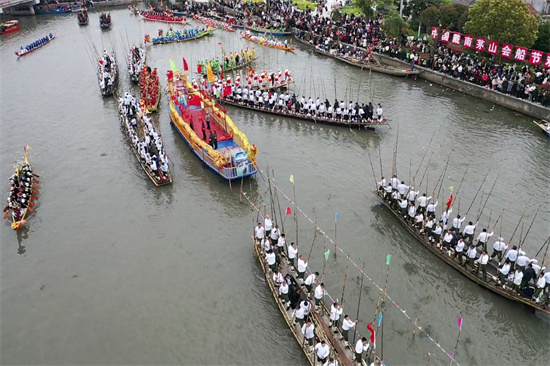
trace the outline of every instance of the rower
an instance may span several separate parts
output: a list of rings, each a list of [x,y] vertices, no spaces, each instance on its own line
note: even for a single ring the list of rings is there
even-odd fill
[[[311,320],[308,320],[307,323],[302,325],[301,330],[302,334],[307,342],[310,348],[311,351],[313,347],[314,335],[314,331],[315,327]]]
[[[517,246],[513,246],[512,249],[507,252],[505,258],[510,261],[511,270],[514,271],[517,258],[518,258],[518,253]]]
[[[468,241],[471,245],[473,242],[473,237],[477,223],[475,225],[470,221],[466,227],[465,225],[464,231],[463,229],[462,235],[465,241],[468,240]]]
[[[401,196],[401,198],[405,198],[406,191],[410,188],[409,186],[405,185],[404,181],[400,181],[402,182],[395,186],[394,185],[394,178],[392,178],[392,186],[393,188],[398,190]]]
[[[290,306],[289,295],[289,287],[287,282],[285,281],[284,281],[280,284],[279,289],[279,295],[283,303],[285,304],[287,310]]]
[[[360,365],[362,365],[362,356],[364,352],[368,351],[369,347],[368,340],[364,337],[363,337],[357,341],[355,347],[355,361]]]
[[[324,287],[324,283],[320,283],[320,284],[316,286],[314,293],[314,298],[316,310],[318,310],[320,305],[324,298],[325,291]]]
[[[466,266],[466,264],[469,264],[472,268],[473,270],[474,266],[474,262],[476,258],[477,252],[475,245],[471,244],[466,254],[468,259],[467,263],[465,263],[464,266]]]
[[[265,234],[265,229],[263,228],[261,222],[260,224],[259,222],[257,227],[255,227],[255,238],[258,244],[264,238]]]
[[[304,278],[305,272],[307,268],[308,264],[308,262],[306,262],[303,256],[304,255],[300,255],[298,259],[298,267],[297,265],[298,273],[298,279],[301,280],[299,279],[303,280]]]
[[[463,262],[463,252],[465,247],[465,243],[462,237],[460,237],[456,245],[455,250],[454,257],[458,259],[459,263],[462,264]]]
[[[497,269],[498,275],[499,281],[498,279],[498,284],[502,285],[504,289],[504,285],[507,283],[507,279],[511,268],[510,262],[507,258],[506,260],[502,266],[502,267]]]
[[[340,339],[345,341],[347,346],[349,341],[348,338],[348,334],[349,330],[354,328],[357,325],[358,321],[357,319],[354,323],[348,316],[347,313],[344,317],[342,324],[342,336]]]
[[[320,342],[315,345],[315,350],[317,357],[317,362],[321,365],[325,365],[327,361],[328,357],[330,353],[330,349],[328,345],[326,345],[326,343],[324,339]]]
[[[295,267],[296,265],[295,260],[297,256],[298,252],[297,246],[298,245],[293,242],[291,242],[291,244],[288,248],[288,261],[291,266]]]
[[[312,287],[316,280],[317,276],[319,276],[319,273],[317,272],[313,273],[312,273],[307,276],[304,282],[306,288],[308,292],[310,292],[312,291]]]
[[[490,259],[493,259],[495,256],[498,257],[499,266],[502,260],[503,254],[503,253],[508,247],[508,246],[504,241],[502,237],[499,237],[495,242],[493,245],[493,251],[491,255]]]
[[[452,220],[452,231],[458,233],[460,232],[460,230],[462,223],[463,222],[465,221],[465,217],[463,218],[459,215]]]
[[[337,301],[332,303],[329,317],[330,319],[330,323],[329,328],[334,328],[334,332],[337,333],[337,330],[338,322],[343,311],[342,307],[339,305]]]
[[[436,208],[438,204],[437,200],[435,204],[431,201],[429,201],[431,202],[426,206],[427,216],[430,216],[435,217],[435,208]]]
[[[487,266],[489,259],[489,257],[486,250],[483,250],[482,253],[479,258],[479,266],[476,275],[479,275],[479,271],[481,270],[484,282],[485,281],[487,281]]]
[[[517,267],[518,268],[523,271],[527,265],[531,263],[531,260],[525,254],[527,253],[523,252],[525,251],[519,250],[519,255],[518,255],[516,263]]]
[[[482,246],[483,250],[486,251],[487,249],[487,245],[486,245],[489,239],[494,233],[495,232],[487,233],[487,229],[484,228],[480,234],[478,235],[476,247]]]
[[[425,213],[426,209],[427,203],[432,197],[426,197],[426,193],[422,193],[424,194],[422,196],[417,198],[417,201],[419,204],[417,211],[424,213]]]

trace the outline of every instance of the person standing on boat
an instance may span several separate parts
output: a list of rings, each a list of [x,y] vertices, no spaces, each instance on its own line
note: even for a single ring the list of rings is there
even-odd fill
[[[433,197],[429,196],[431,197],[426,197],[426,193],[425,193],[420,197],[419,197],[416,199],[419,205],[418,206],[417,211],[419,212],[426,213],[426,209],[428,201]]]
[[[270,231],[270,236],[272,243],[274,246],[278,246],[279,232],[278,225],[274,225],[276,226]]]
[[[285,249],[286,247],[286,240],[285,235],[283,232],[279,237],[276,243],[276,245],[278,249],[280,255],[286,255]],[[278,233],[278,226],[276,226],[277,230]],[[273,232],[272,230],[272,234],[273,236]]]
[[[301,330],[302,334],[305,338],[310,348],[311,351],[313,347],[314,337],[314,333],[315,327],[311,320],[308,320],[307,323],[306,323],[301,326]]]
[[[451,230],[456,233],[459,233],[462,224],[465,220],[465,217],[463,218],[459,215],[452,220],[452,228]]]
[[[483,250],[482,253],[479,258],[479,266],[476,275],[479,275],[480,270],[481,270],[484,282],[485,281],[487,281],[487,266],[489,259],[489,257],[486,250]]]
[[[296,263],[295,263],[298,252],[297,245],[293,242],[291,242],[291,244],[288,248],[288,259],[289,263],[292,267],[296,267]]]
[[[282,282],[279,287],[279,295],[285,305],[287,310],[288,310],[290,306],[289,295],[289,286],[286,280]]]
[[[478,247],[482,246],[482,248],[485,252],[487,249],[487,243],[489,239],[494,233],[495,232],[487,233],[487,229],[484,228],[480,234],[478,235],[476,247]]]
[[[473,243],[473,237],[477,223],[475,225],[470,221],[466,227],[465,225],[464,231],[463,229],[462,235],[465,241],[468,241],[469,245]]]
[[[269,250],[265,252],[267,253],[265,255],[266,261],[270,268],[270,269],[272,272],[276,272],[277,271],[276,256],[274,252],[270,249]]]
[[[456,245],[455,250],[454,257],[458,259],[459,263],[462,264],[463,262],[463,252],[465,247],[465,243],[462,237],[460,237]]]
[[[284,283],[286,284],[286,282],[281,272],[277,269],[273,274],[273,281],[274,281],[276,286],[279,287]]]
[[[325,365],[327,362],[330,353],[330,349],[328,345],[326,344],[325,340],[320,341],[322,342],[316,344],[315,346],[315,350],[317,358],[317,362],[321,365]]]
[[[308,292],[311,292],[316,281],[316,279],[319,275],[318,271],[314,273],[310,273],[306,278],[304,282],[304,284]]]
[[[435,218],[435,210],[438,204],[438,202],[437,200],[435,204],[431,201],[430,202],[426,207],[427,215],[427,216],[431,216]]]
[[[513,286],[515,291],[519,294],[521,290],[521,285],[523,281],[523,272],[518,268],[517,268],[514,273],[513,282]]]
[[[401,213],[405,219],[407,216],[407,211],[408,203],[406,199],[400,199],[399,202],[399,206]],[[397,192],[399,195],[398,191],[394,191]]]
[[[524,271],[526,267],[531,261],[525,254],[527,253],[523,252],[520,248],[519,253],[519,254],[516,261],[516,266],[522,271]]]
[[[510,261],[511,268],[511,272],[515,270],[516,261],[518,257],[518,253],[517,246],[513,246],[512,249],[507,252],[505,258]]]
[[[214,150],[217,150],[218,148],[218,141],[217,132],[215,131],[213,131],[212,138],[212,146]]]
[[[443,212],[440,219],[443,224],[443,228],[446,229],[448,224],[448,219],[449,221],[450,214],[452,211],[452,209],[450,209],[447,207]]]
[[[379,103],[376,111],[377,115],[378,121],[382,121],[383,117],[383,109],[380,103]]]
[[[258,244],[260,243],[265,236],[265,229],[263,228],[261,223],[258,223],[258,225],[259,226],[255,227],[255,238]]]
[[[297,268],[298,272],[298,279],[304,280],[305,272],[306,271],[308,266],[308,262],[304,259],[303,255],[300,255],[298,259],[298,264]]]
[[[369,347],[367,339],[363,337],[357,341],[355,347],[355,361],[360,365],[362,365],[362,356],[364,352],[368,351]]]
[[[475,266],[474,263],[476,258],[477,252],[475,245],[471,244],[466,254],[468,259],[467,263],[467,265],[468,263],[473,270]],[[466,262],[465,265],[466,267]]]
[[[396,187],[396,188],[399,192],[401,196],[401,198],[405,198],[406,193],[409,188],[413,188],[406,185],[405,185],[404,181],[401,181]],[[394,182],[392,177],[392,187]]]
[[[534,295],[534,299],[536,303],[540,303],[543,291],[546,285],[545,275],[544,271],[541,271],[538,278],[536,282],[536,287]]]
[[[453,234],[451,230],[448,230],[445,234],[443,238],[443,242],[442,243],[447,250],[448,250],[451,248],[452,244],[451,244],[454,238]]]
[[[325,283],[321,283],[315,287],[314,296],[315,306],[316,310],[318,310],[324,298],[325,293],[324,284]]]
[[[267,214],[266,213],[264,222],[265,234],[269,236],[270,236],[272,228],[273,228],[273,223],[269,215]]]
[[[504,241],[502,237],[499,237],[495,242],[493,245],[493,251],[491,255],[490,259],[493,259],[495,256],[498,257],[499,266],[502,260],[503,254],[503,253],[508,247],[508,246]]]
[[[523,272],[522,287],[522,289],[526,288],[530,283],[532,280],[536,280],[537,276],[532,264],[533,263],[529,263]]]
[[[304,325],[305,321],[305,313],[304,309],[300,306],[299,302],[299,298],[298,300],[294,306],[295,308],[293,312],[294,323],[292,324],[296,324],[297,321],[298,323],[300,328]],[[298,293],[298,289],[297,288],[296,293]]]
[[[506,260],[502,266],[502,267],[497,269],[498,273],[498,277],[499,279],[498,283],[504,287],[504,286],[507,282],[508,276],[510,272],[511,267],[510,262],[507,258]]]
[[[334,302],[331,306],[330,314],[329,319],[330,317],[330,328],[334,328],[335,333],[337,332],[339,319],[343,312],[342,306],[337,303],[339,302]]]
[[[351,320],[347,314],[344,317],[342,324],[342,335],[339,340],[343,340],[346,342],[346,346],[348,344],[349,340],[348,341],[349,330],[354,328],[357,325],[358,321],[357,319],[355,322]]]
[[[414,191],[414,187],[411,186],[410,189],[407,194],[407,199],[414,207],[416,198],[420,191]]]

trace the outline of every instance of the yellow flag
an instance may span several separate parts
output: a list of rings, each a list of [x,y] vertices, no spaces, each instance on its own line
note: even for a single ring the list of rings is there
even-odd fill
[[[171,70],[175,73],[179,72],[179,71],[176,65],[173,60],[169,59],[170,63]]]
[[[292,173],[290,176],[290,179],[289,179],[291,183],[295,184],[294,183],[294,178]]]
[[[207,64],[206,68],[207,72],[207,76],[208,82],[212,83],[213,82],[215,81],[215,77],[213,72],[211,66]]]

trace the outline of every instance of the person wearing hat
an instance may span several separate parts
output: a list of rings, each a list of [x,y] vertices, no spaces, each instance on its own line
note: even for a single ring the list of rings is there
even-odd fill
[[[517,246],[513,246],[511,250],[509,250],[506,254],[505,259],[509,259],[511,268],[510,266],[511,271],[514,271],[515,269],[516,262],[518,255],[518,250]]]
[[[499,237],[495,242],[493,245],[493,251],[491,255],[490,259],[493,259],[495,256],[498,257],[499,266],[502,259],[503,253],[508,247],[508,246],[504,241],[502,237]]]

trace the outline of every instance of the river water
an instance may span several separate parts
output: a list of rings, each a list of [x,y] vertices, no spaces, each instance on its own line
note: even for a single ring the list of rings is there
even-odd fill
[[[0,42],[2,131],[0,180],[7,190],[7,180],[26,143],[32,147],[29,158],[40,178],[41,198],[27,228],[16,235],[5,222],[1,229],[1,364],[301,364],[306,363],[271,298],[251,249],[250,236],[257,215],[245,200],[239,201],[239,186],[231,187],[201,165],[170,125],[166,96],[157,119],[173,167],[174,185],[156,189],[142,171],[122,133],[114,99],[101,99],[96,78],[92,42],[97,50],[115,48],[121,65],[120,91],[131,87],[124,61],[129,44],[141,42],[143,35],[168,26],[142,21],[123,9],[112,11],[113,30],[101,32],[97,13],[91,13],[89,27],[79,27],[75,16],[44,16],[21,18],[22,30]],[[291,69],[296,79],[296,93],[334,100],[335,88],[340,99],[347,95],[356,100],[381,102],[393,128],[379,128],[380,134],[328,127],[231,108],[228,113],[259,149],[259,167],[273,171],[281,190],[291,197],[290,173],[294,175],[297,204],[333,238],[334,216],[338,212],[337,242],[382,287],[386,280],[386,254],[393,254],[388,279],[388,295],[448,353],[452,353],[458,336],[457,316],[464,318],[455,358],[463,365],[547,364],[550,357],[549,333],[550,319],[475,286],[418,244],[370,192],[375,181],[367,153],[371,153],[376,179],[390,175],[397,136],[397,174],[404,180],[412,179],[427,149],[416,183],[428,166],[422,189],[430,193],[449,160],[439,199],[440,205],[448,198],[448,186],[458,187],[467,168],[455,209],[474,221],[482,200],[489,198],[479,225],[492,225],[506,206],[497,231],[508,241],[525,209],[523,235],[527,232],[541,201],[542,205],[523,248],[533,256],[548,236],[550,217],[547,193],[550,173],[548,140],[528,118],[436,85],[372,74],[315,54],[304,46],[292,54],[257,46],[257,70]],[[433,364],[449,364],[450,358],[413,325],[401,310],[388,301],[384,311],[383,354],[387,365],[416,365]],[[195,42],[148,47],[149,63],[164,76],[171,56],[179,66],[183,55],[193,69],[197,61],[220,53],[220,41],[227,52],[253,46],[234,34],[217,31],[213,36]],[[314,238],[313,224],[299,215],[299,250],[306,255],[312,248],[311,267],[322,269],[323,237]],[[347,260],[341,253],[327,261],[326,278],[328,293],[340,299]],[[367,335],[366,325],[375,315],[378,291],[366,280],[359,313],[359,333]],[[360,288],[358,271],[350,264],[345,289],[345,312],[356,318]],[[58,38],[42,49],[18,60],[12,52],[52,31]],[[265,182],[260,176],[245,182],[243,189],[258,202],[269,199]],[[285,219],[288,240],[297,239],[291,215]],[[487,170],[491,169],[476,201],[470,205]],[[290,203],[280,197],[283,212]],[[512,241],[518,244],[521,225]]]

